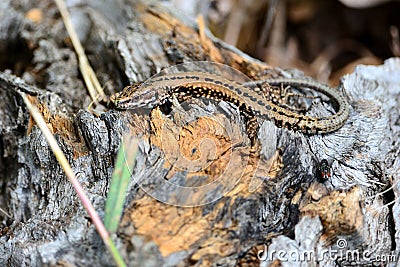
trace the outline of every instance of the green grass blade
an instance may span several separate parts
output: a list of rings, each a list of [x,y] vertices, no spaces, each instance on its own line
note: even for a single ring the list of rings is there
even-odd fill
[[[126,137],[124,137],[121,143],[121,147],[118,153],[114,172],[113,172],[111,184],[106,202],[105,213],[105,217],[104,219],[106,228],[110,234],[115,233],[117,230],[120,219],[122,215],[126,195],[126,191],[130,180],[132,168],[133,168],[136,159],[138,148],[138,140]]]

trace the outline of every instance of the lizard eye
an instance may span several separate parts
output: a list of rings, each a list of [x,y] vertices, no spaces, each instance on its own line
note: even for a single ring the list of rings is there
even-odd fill
[[[136,95],[132,96],[131,100],[132,98],[132,102],[136,103],[139,102],[141,97],[139,95]]]

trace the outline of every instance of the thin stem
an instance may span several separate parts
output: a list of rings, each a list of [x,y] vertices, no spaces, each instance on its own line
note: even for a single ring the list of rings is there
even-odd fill
[[[108,250],[111,252],[115,262],[117,263],[117,266],[125,267],[126,266],[117,250],[101,220],[79,182],[76,177],[68,161],[57,143],[56,139],[55,139],[43,118],[35,106],[32,105],[25,93],[20,92],[21,95],[25,103],[33,118],[45,137],[56,158],[63,169],[66,175],[72,184],[88,213],[100,236],[104,242]]]

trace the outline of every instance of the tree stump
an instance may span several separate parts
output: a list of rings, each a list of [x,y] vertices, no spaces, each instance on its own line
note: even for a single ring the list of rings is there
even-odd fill
[[[251,143],[237,108],[225,102],[208,103],[194,99],[184,109],[177,104],[172,115],[155,108],[148,114],[117,110],[100,105],[90,112],[85,109],[91,101],[80,76],[76,57],[55,4],[51,1],[25,5],[23,1],[6,1],[0,5],[0,49],[1,53],[0,92],[3,100],[0,105],[0,189],[0,220],[0,266],[114,266],[113,261],[41,133],[30,116],[19,94],[21,90],[29,94],[32,102],[38,107],[98,212],[102,216],[115,159],[123,134],[128,133],[139,138],[139,153],[128,192],[127,201],[118,232],[114,239],[128,266],[329,266],[380,263],[395,266],[399,252],[399,207],[398,203],[400,164],[399,152],[400,60],[393,58],[378,66],[360,66],[350,75],[343,77],[342,86],[351,105],[350,115],[345,125],[337,131],[323,135],[306,135],[275,126],[265,121],[258,132],[261,153],[251,156]],[[205,28],[175,11],[151,1],[129,0],[110,4],[94,1],[70,7],[71,15],[92,65],[107,95],[119,92],[125,85],[146,79],[171,65],[194,61],[207,61],[220,63],[233,67],[255,81],[264,77],[303,76],[299,71],[275,68],[248,56],[214,37]],[[163,177],[172,183],[183,183],[195,186],[223,177],[240,177],[234,187],[219,199],[208,204],[195,207],[184,207],[169,205],[146,194],[135,181],[144,181],[156,176]],[[328,116],[332,110],[326,102],[312,103],[309,113],[314,116]],[[319,165],[325,158],[333,171],[328,180],[320,180]],[[179,162],[178,151],[187,161]]]

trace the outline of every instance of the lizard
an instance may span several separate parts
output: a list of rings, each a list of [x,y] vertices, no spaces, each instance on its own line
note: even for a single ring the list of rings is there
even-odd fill
[[[184,101],[192,97],[202,97],[230,102],[238,107],[240,111],[244,114],[247,121],[247,128],[249,136],[251,139],[255,136],[258,129],[257,117],[265,118],[273,121],[276,126],[283,127],[308,134],[323,134],[335,131],[343,126],[349,115],[349,104],[342,92],[338,90],[311,80],[292,78],[275,78],[252,82],[256,85],[266,84],[273,85],[287,85],[301,87],[307,87],[327,95],[333,103],[336,113],[327,117],[314,117],[299,113],[280,106],[266,98],[258,87],[253,88],[225,78],[215,74],[195,71],[197,72],[185,72],[173,74],[167,74],[153,78],[145,82],[127,86],[120,92],[113,95],[110,99],[117,109],[153,108],[169,101],[172,97],[176,97],[180,101]]]

